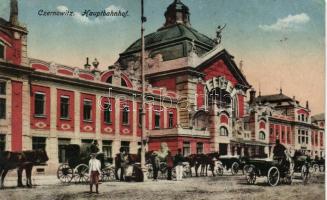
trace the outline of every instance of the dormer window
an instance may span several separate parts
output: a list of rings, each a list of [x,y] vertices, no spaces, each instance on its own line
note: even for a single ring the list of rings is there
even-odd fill
[[[112,84],[112,77],[114,76],[110,76],[107,80],[106,83]]]
[[[121,86],[126,87],[128,86],[126,81],[122,78],[121,79]]]
[[[5,57],[5,48],[4,43],[0,41],[0,59],[4,59]]]

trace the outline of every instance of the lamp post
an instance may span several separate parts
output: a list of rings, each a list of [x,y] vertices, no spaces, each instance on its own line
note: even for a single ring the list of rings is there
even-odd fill
[[[146,18],[144,16],[144,0],[141,0],[141,73],[142,93],[142,99],[141,120],[142,124],[141,143],[141,166],[143,173],[143,180],[146,180],[147,177],[145,175],[145,145],[144,143],[146,130],[145,121],[145,75],[145,62],[144,56],[145,52],[144,31],[145,31],[144,26],[144,22],[146,22]]]

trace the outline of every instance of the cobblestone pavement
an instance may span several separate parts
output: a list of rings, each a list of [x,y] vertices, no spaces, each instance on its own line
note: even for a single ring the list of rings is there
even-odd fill
[[[280,185],[275,187],[271,187],[266,184],[266,178],[258,178],[256,185],[248,185],[244,177],[240,175],[236,176],[227,175],[215,177],[199,177],[187,178],[180,182],[174,181],[160,180],[156,182],[150,180],[142,183],[128,182],[105,182],[100,185],[100,194],[88,194],[88,185],[84,184],[63,184],[59,182],[55,176],[38,176],[34,177],[34,185],[32,189],[24,188],[15,188],[16,182],[15,177],[8,177],[5,182],[6,188],[0,191],[0,200],[16,200],[20,199],[29,200],[52,200],[105,199],[135,200],[142,199],[156,200],[167,199],[172,199],[176,200],[183,199],[208,200],[231,199],[244,199],[248,200],[255,199],[263,200],[268,199],[285,199],[290,200],[294,199],[299,200],[303,199],[310,200],[310,199],[319,200],[325,198],[324,179],[324,174],[320,173],[312,176],[309,183],[304,185],[300,179],[295,179],[292,185]]]

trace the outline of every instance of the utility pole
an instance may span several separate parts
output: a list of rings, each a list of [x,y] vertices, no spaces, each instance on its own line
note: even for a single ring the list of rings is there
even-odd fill
[[[143,172],[143,180],[145,180],[147,179],[145,171],[145,145],[144,143],[146,135],[145,116],[146,111],[144,110],[146,109],[145,104],[145,86],[146,88],[145,81],[145,61],[144,57],[145,53],[144,30],[145,32],[144,26],[144,22],[146,22],[146,18],[144,16],[144,0],[141,0],[141,73],[142,93],[142,101],[141,120],[142,124],[141,143],[141,168]]]

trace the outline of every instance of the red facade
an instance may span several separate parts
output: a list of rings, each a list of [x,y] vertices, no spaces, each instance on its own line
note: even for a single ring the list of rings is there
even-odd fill
[[[167,90],[176,91],[176,78],[165,78],[167,79],[163,79],[151,82],[152,86],[155,87],[159,87],[157,88],[163,87],[161,88],[166,88]]]
[[[13,64],[17,64],[17,65],[21,64],[21,49],[22,45],[21,43],[21,39],[15,39],[11,36],[8,35],[3,32],[0,32],[0,41],[1,39],[4,43],[5,45],[5,59],[12,62]]]
[[[13,126],[12,127],[12,138],[11,143],[12,147],[12,151],[21,151],[22,149],[22,110],[23,112],[22,105],[22,86],[23,86],[22,82],[12,81],[12,111],[12,118],[11,118]]]

